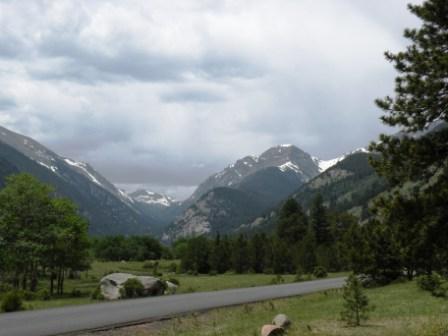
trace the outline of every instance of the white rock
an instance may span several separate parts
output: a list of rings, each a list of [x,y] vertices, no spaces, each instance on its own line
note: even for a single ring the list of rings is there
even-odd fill
[[[139,280],[143,284],[145,296],[158,295],[163,294],[164,286],[161,280],[157,278],[149,276],[136,276],[131,274],[125,273],[112,273],[107,275],[100,280],[100,286],[101,292],[105,299],[112,300],[121,298],[120,290],[128,279],[135,278]]]

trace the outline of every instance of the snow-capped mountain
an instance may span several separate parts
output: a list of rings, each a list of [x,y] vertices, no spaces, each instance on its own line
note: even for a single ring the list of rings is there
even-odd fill
[[[141,189],[139,189],[129,194],[129,195],[134,202],[142,203],[150,205],[159,205],[164,207],[168,207],[178,202],[169,196],[157,193],[152,191]]]
[[[367,149],[362,147],[338,157],[333,159],[327,160],[323,160],[316,157],[312,157],[314,161],[317,165],[319,168],[319,172],[321,173],[327,170],[343,160],[349,156],[356,153],[370,153]]]
[[[304,183],[319,174],[319,167],[316,161],[307,153],[292,145],[278,145],[267,150],[259,156],[247,156],[238,160],[223,170],[209,177],[205,182],[201,184],[190,198],[184,203],[189,206],[184,213],[170,228],[168,234],[172,238],[201,233],[213,234],[217,232],[227,233],[266,211],[276,205],[295,191]]]
[[[316,163],[310,155],[295,146],[289,145],[279,145],[271,148],[264,152],[259,156],[247,156],[238,160],[221,171],[211,176],[200,185],[186,203],[191,204],[209,191],[217,187],[235,187],[247,177],[257,172],[270,167],[274,167],[279,169],[283,172],[291,172],[295,174],[300,181],[304,182],[315,176],[319,173],[319,169]]]
[[[138,208],[134,206],[134,200],[125,193],[117,188],[88,164],[58,155],[36,141],[30,138],[0,127],[0,185],[2,185],[6,176],[13,173],[26,172],[33,175],[43,182],[52,185],[58,195],[70,198],[77,204],[82,215],[88,219],[90,223],[89,231],[93,234],[127,234],[150,233],[153,220],[148,216],[142,214]]]

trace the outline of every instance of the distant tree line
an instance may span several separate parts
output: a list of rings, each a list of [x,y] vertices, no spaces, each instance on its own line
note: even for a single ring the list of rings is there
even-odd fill
[[[106,261],[139,261],[163,259],[171,259],[172,256],[169,248],[163,245],[155,238],[148,236],[132,236],[128,237],[121,235],[97,237],[91,238],[91,244],[94,257],[99,260]]]
[[[31,175],[23,173],[6,178],[6,185],[0,192],[0,284],[7,284],[16,289],[36,291],[39,279],[49,278],[49,293],[63,294],[64,280],[68,272],[82,271],[89,267],[89,245],[87,233],[88,225],[85,219],[79,216],[76,207],[69,199],[55,197],[53,188],[40,182]]]
[[[249,237],[242,234],[235,236],[222,236],[218,234],[213,239],[202,236],[191,238],[184,238],[175,242],[173,246],[173,254],[181,259],[181,271],[188,272],[208,273],[212,272],[221,273],[232,271],[239,273],[251,272],[260,273],[266,272],[279,274],[300,272],[311,273],[319,266],[329,271],[339,271],[348,269],[350,262],[348,253],[352,250],[346,245],[351,239],[347,236],[351,227],[358,225],[355,217],[344,213],[330,213],[323,203],[322,197],[316,196],[308,215],[304,212],[300,205],[293,199],[287,200],[281,209],[278,219],[276,232],[270,236],[264,233],[256,233]]]

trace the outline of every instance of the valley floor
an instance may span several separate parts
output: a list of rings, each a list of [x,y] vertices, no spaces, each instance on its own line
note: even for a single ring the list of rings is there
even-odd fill
[[[97,261],[92,264],[92,269],[81,274],[79,279],[67,279],[65,291],[67,293],[61,297],[56,297],[49,300],[29,300],[25,302],[26,309],[41,309],[46,308],[61,307],[69,305],[75,305],[97,303],[101,301],[91,299],[91,294],[99,284],[99,280],[106,274],[114,272],[120,272],[131,273],[137,275],[153,275],[151,269],[145,268],[145,262],[101,262]],[[208,275],[199,275],[177,274],[168,271],[172,263],[178,264],[180,261],[163,260],[159,262],[158,271],[163,279],[168,280],[173,278],[178,280],[180,283],[177,294],[186,293],[212,291],[235,288],[242,288],[294,282],[295,275],[282,275],[279,283],[276,275],[270,274],[237,274],[229,273],[212,276]],[[347,273],[330,273],[328,277],[337,277],[345,275]],[[47,288],[48,284],[46,281],[39,284],[39,288]],[[309,277],[303,280],[311,280],[315,278]],[[77,292],[77,295],[72,295],[73,292]]]
[[[318,335],[377,336],[381,335],[400,336],[448,336],[448,300],[433,297],[427,292],[419,290],[414,282],[407,282],[369,290],[367,291],[371,304],[376,307],[370,314],[370,319],[358,328],[346,327],[339,317],[342,305],[341,290],[334,290],[292,298],[265,302],[241,306],[214,310],[200,314],[194,314],[165,321],[91,334],[97,336],[172,336],[176,335],[183,336],[219,335],[236,336],[259,335],[261,326],[270,322],[275,314],[284,313],[290,317],[293,323],[288,335]]]

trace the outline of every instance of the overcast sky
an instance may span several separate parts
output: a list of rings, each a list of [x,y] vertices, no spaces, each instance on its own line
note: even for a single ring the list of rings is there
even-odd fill
[[[291,143],[316,156],[327,159],[367,144],[385,129],[378,120],[380,112],[373,103],[375,98],[391,93],[395,74],[392,66],[384,60],[383,51],[403,49],[407,43],[402,37],[403,29],[418,23],[406,8],[407,0],[237,0],[231,1],[215,0],[37,1],[0,0],[0,124],[34,138],[62,155],[88,162],[113,182],[130,189],[145,186],[182,198],[207,176],[243,156],[260,153],[277,143]]]

